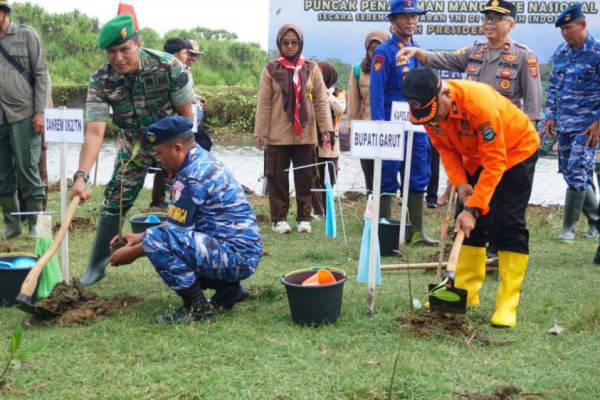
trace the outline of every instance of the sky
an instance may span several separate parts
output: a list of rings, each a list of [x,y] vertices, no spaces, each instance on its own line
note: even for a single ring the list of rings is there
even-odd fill
[[[133,5],[141,28],[148,27],[162,34],[169,30],[178,28],[187,29],[199,26],[211,29],[223,29],[237,34],[240,41],[259,43],[262,49],[267,49],[269,12],[269,0],[169,0],[165,3],[154,0],[130,0],[125,2]],[[119,0],[28,0],[18,2],[39,5],[49,12],[56,13],[70,12],[76,9],[92,17],[97,17],[102,24],[116,15]]]

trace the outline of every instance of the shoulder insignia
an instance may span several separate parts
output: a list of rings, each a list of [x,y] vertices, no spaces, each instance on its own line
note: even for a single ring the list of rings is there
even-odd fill
[[[189,78],[187,73],[181,73],[177,79],[178,86],[182,87],[185,86],[188,82]]]
[[[511,82],[509,80],[505,79],[500,82],[500,86],[503,90],[507,90],[510,89],[511,85]]]
[[[519,57],[517,55],[513,54],[507,54],[503,56],[504,61],[513,62],[517,61]]]
[[[463,55],[466,54],[466,50],[465,48],[461,48],[457,50],[456,51],[455,53],[459,55]]]
[[[496,138],[496,134],[492,128],[493,127],[489,127],[482,131],[482,134],[484,141],[489,142]]]
[[[407,66],[406,66],[402,68],[402,72],[404,73],[408,73],[410,70],[411,69]]]
[[[539,74],[539,71],[537,63],[537,59],[533,58],[529,58],[526,60],[529,67],[529,70],[530,74],[533,78],[537,78]]]
[[[377,71],[381,70],[382,66],[385,61],[385,56],[381,54],[377,54],[374,58],[374,62],[373,67],[374,65],[374,70]]]

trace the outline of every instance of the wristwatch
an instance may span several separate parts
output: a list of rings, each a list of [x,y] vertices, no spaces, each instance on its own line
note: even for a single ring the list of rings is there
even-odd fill
[[[473,207],[468,207],[466,206],[462,209],[465,211],[469,212],[474,215],[475,218],[478,218],[481,214],[481,212],[479,208]]]
[[[75,182],[78,177],[80,177],[85,181],[83,182],[87,183],[89,179],[89,174],[88,174],[81,170],[78,170],[74,173],[73,178],[73,182]]]

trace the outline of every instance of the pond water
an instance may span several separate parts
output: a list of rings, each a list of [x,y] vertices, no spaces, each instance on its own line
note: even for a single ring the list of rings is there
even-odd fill
[[[215,145],[212,150],[213,154],[227,166],[234,174],[239,182],[256,192],[260,193],[262,187],[263,161],[263,153],[250,146],[225,146]],[[537,163],[531,202],[535,204],[563,204],[566,185],[561,175],[557,173],[557,160],[553,158],[540,158]],[[339,188],[344,191],[365,191],[365,185],[359,160],[344,152],[340,157]],[[106,184],[111,178],[116,151],[115,142],[105,142],[101,149],[96,184]],[[59,179],[60,144],[48,143],[48,169],[49,181],[53,182]],[[67,144],[67,176],[71,177],[78,167],[80,145]],[[445,189],[446,181],[443,169],[440,175],[440,194]],[[152,188],[153,174],[148,174],[144,186],[146,188]],[[94,167],[90,174],[92,182],[94,178]]]

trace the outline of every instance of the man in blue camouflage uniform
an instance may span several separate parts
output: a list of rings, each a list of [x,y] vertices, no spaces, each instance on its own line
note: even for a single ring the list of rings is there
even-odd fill
[[[416,1],[406,0],[392,0],[390,4],[390,11],[389,18],[393,33],[391,38],[377,47],[372,58],[370,88],[370,103],[372,120],[390,120],[391,115],[392,101],[406,101],[401,92],[403,77],[412,69],[420,65],[415,58],[396,63],[396,54],[400,48],[417,46],[412,37],[416,31],[419,16],[427,12],[419,9]],[[407,203],[411,224],[411,234],[407,237],[411,243],[420,243],[434,246],[438,242],[430,239],[425,235],[423,227],[423,210],[424,196],[430,176],[430,144],[426,132],[415,132],[414,137],[409,188],[410,193]],[[404,171],[404,162],[386,160],[382,161],[382,175],[381,192],[385,194],[381,198],[380,215],[387,218],[391,217],[391,197],[387,193],[394,193],[399,189],[398,176],[398,171]]]
[[[566,194],[562,230],[557,239],[563,242],[572,242],[575,238],[575,228],[582,209],[591,226],[585,237],[594,238],[599,236],[595,224],[598,219],[598,206],[592,183],[594,161],[599,132],[600,102],[600,44],[586,29],[586,21],[581,8],[581,4],[577,3],[563,10],[556,22],[566,43],[561,44],[553,54],[553,68],[546,91],[547,99],[545,114],[547,121],[546,126],[549,136],[558,136],[559,154],[559,171],[563,176],[568,186]]]
[[[90,193],[86,186],[89,172],[96,159],[102,143],[110,107],[113,111],[113,121],[119,128],[121,144],[117,156],[112,177],[106,188],[97,231],[88,267],[81,280],[83,285],[89,286],[104,278],[109,255],[109,241],[119,230],[120,200],[122,194],[122,211],[124,216],[136,199],[143,185],[147,171],[153,160],[153,152],[150,145],[141,143],[139,151],[134,152],[135,145],[140,144],[143,132],[154,122],[176,113],[192,119],[191,103],[193,99],[193,90],[191,82],[182,65],[171,55],[158,51],[141,48],[140,40],[134,28],[131,15],[123,14],[105,23],[99,34],[99,47],[106,50],[107,62],[90,78],[86,103],[86,127],[85,140],[80,154],[79,167],[73,178],[72,196],[79,196],[82,202],[89,197]]]
[[[216,315],[214,307],[229,309],[236,303],[247,297],[247,292],[239,282],[254,274],[262,255],[261,239],[254,212],[245,195],[241,186],[227,169],[208,152],[196,144],[191,121],[179,116],[172,116],[152,124],[144,135],[145,140],[153,145],[157,154],[156,158],[168,172],[174,175],[166,224],[147,229],[143,234],[129,234],[124,237],[128,245],[115,251],[110,258],[111,265],[127,264],[144,255],[148,257],[163,280],[183,299],[184,305],[172,314],[156,317],[157,322],[180,323],[205,319],[214,322]],[[209,303],[204,296],[203,290],[209,288],[217,289]]]

